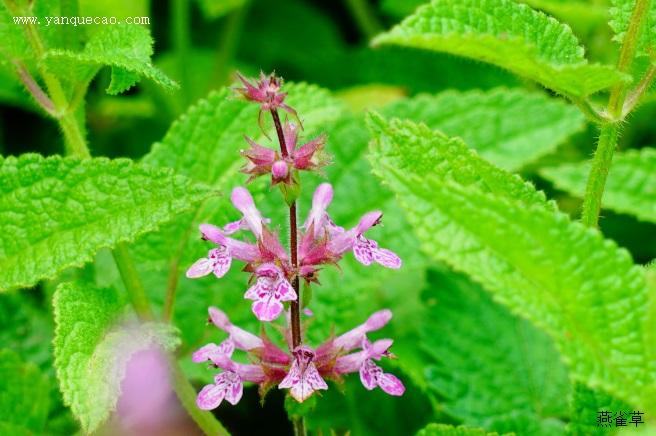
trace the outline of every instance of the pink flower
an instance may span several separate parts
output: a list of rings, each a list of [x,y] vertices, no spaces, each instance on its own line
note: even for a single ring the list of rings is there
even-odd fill
[[[258,267],[255,271],[257,278],[256,283],[248,289],[244,296],[247,299],[254,300],[252,307],[253,312],[260,321],[271,321],[277,319],[283,310],[283,301],[291,301],[296,300],[297,296],[293,288],[285,276],[282,270],[273,263],[265,263]]]
[[[241,377],[234,372],[226,371],[215,376],[213,384],[206,385],[200,392],[197,397],[197,406],[203,410],[210,410],[219,406],[224,398],[233,405],[237,404],[242,397],[243,389],[243,385]]]
[[[278,386],[280,388],[290,388],[290,393],[298,402],[302,402],[310,396],[316,390],[327,390],[328,386],[319,373],[314,362],[315,354],[312,349],[304,345],[300,345],[292,352],[294,359],[291,368],[286,376]]]
[[[197,278],[205,276],[212,272],[214,273],[217,278],[221,278],[227,273],[231,266],[232,258],[227,248],[227,247],[220,245],[219,247],[209,250],[207,258],[202,258],[198,260],[187,270],[186,275],[189,278]]]
[[[288,94],[280,91],[283,83],[282,78],[275,76],[274,72],[268,76],[261,72],[259,80],[251,82],[237,72],[237,76],[244,86],[241,88],[235,88],[246,100],[258,103],[260,104],[260,112],[258,118],[260,126],[262,126],[262,112],[265,111],[275,110],[279,108],[287,112],[295,118],[298,118],[295,110],[283,102]]]
[[[402,261],[396,254],[389,250],[380,248],[376,242],[365,238],[364,233],[372,227],[380,223],[383,213],[379,211],[369,212],[363,216],[357,226],[347,231],[343,228],[334,224],[326,211],[333,198],[332,185],[323,182],[315,191],[311,209],[304,224],[305,233],[302,237],[299,249],[301,264],[301,269],[305,268],[313,280],[317,265],[335,263],[340,260],[346,252],[352,251],[358,261],[366,265],[376,262],[386,267],[396,269],[401,267]],[[310,281],[306,275],[301,274],[306,280]]]
[[[199,408],[214,408],[225,399],[234,404],[240,396],[243,382],[256,383],[265,388],[277,384],[280,389],[289,388],[291,396],[301,403],[315,391],[328,389],[324,377],[338,379],[344,374],[359,372],[363,385],[370,390],[377,386],[391,395],[402,395],[405,389],[401,381],[393,375],[385,373],[375,362],[383,357],[393,357],[389,350],[393,342],[391,339],[383,339],[370,343],[366,337],[367,333],[381,328],[387,324],[392,316],[390,310],[382,310],[374,313],[364,323],[341,335],[326,341],[315,351],[307,345],[300,345],[290,352],[285,352],[268,340],[264,333],[259,337],[232,324],[224,313],[216,308],[209,308],[210,318],[215,325],[230,335],[221,345],[207,344],[195,352],[192,357],[193,362],[211,361],[213,366],[224,371],[216,377],[214,383],[203,388],[198,398]],[[237,349],[248,353],[251,364],[242,364],[231,360],[231,355]],[[291,334],[289,326],[280,333],[287,340]],[[344,354],[359,347],[363,349],[348,354]]]
[[[218,367],[225,371],[215,376],[213,384],[207,385],[200,391],[197,397],[197,403],[198,407],[204,410],[210,410],[219,406],[223,399],[234,405],[238,403],[242,396],[243,390],[243,382],[246,381],[260,383],[266,379],[262,368],[258,365],[241,364],[233,361],[226,355],[216,355],[212,362]]]
[[[362,383],[366,389],[371,390],[378,386],[385,392],[394,396],[401,396],[405,392],[405,388],[403,384],[396,376],[383,372],[382,368],[375,364],[373,359],[380,360],[383,356],[388,357],[392,357],[388,350],[391,346],[393,341],[389,339],[378,340],[372,344],[367,339],[363,339],[362,347],[362,351],[337,358],[335,365],[335,370],[337,373],[344,374],[358,371]]]
[[[287,256],[282,246],[274,235],[267,231],[265,226],[270,220],[263,218],[260,212],[255,205],[252,196],[245,188],[237,187],[232,192],[231,199],[234,205],[242,214],[242,218],[234,222],[229,223],[222,229],[210,224],[201,224],[200,229],[203,239],[215,243],[217,247],[209,251],[207,257],[197,260],[186,272],[187,278],[197,278],[205,276],[213,272],[217,278],[221,278],[229,271],[233,259],[241,260],[250,264],[276,260],[286,262]],[[258,245],[245,242],[226,236],[241,230],[250,230],[258,240]]]
[[[371,332],[381,329],[392,319],[392,312],[388,309],[384,309],[374,313],[362,324],[340,335],[325,342],[318,347],[316,353],[320,360],[329,360],[336,356],[350,351],[361,346],[366,339],[366,335]]]
[[[329,163],[328,155],[323,151],[326,140],[325,134],[317,137],[297,148],[298,138],[298,128],[296,124],[286,121],[283,126],[283,136],[285,140],[285,153],[265,147],[257,143],[249,137],[245,138],[251,147],[246,150],[242,150],[241,154],[248,159],[247,164],[240,170],[244,173],[250,175],[249,182],[261,175],[271,174],[273,184],[281,183],[290,184],[294,183],[291,171],[316,171]]]

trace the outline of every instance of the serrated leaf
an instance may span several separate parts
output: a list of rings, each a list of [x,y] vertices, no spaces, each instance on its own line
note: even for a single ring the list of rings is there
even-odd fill
[[[90,433],[96,430],[115,408],[120,392],[120,385],[125,373],[127,363],[136,352],[154,347],[171,351],[178,346],[179,342],[175,328],[169,325],[151,322],[137,325],[135,320],[123,317],[124,306],[113,289],[99,289],[87,283],[64,283],[59,286],[53,298],[54,315],[56,324],[54,344],[55,364],[62,393],[65,401],[80,422],[84,431]]]
[[[615,33],[614,40],[620,43],[622,43],[629,28],[631,17],[637,2],[636,0],[611,0],[610,17],[609,25]],[[656,47],[656,5],[652,1],[643,19],[639,33],[637,48],[637,54],[647,56],[653,57],[653,51]]]
[[[466,425],[501,432],[513,431],[519,435],[556,435],[565,433],[565,422],[568,416],[569,383],[566,370],[550,338],[527,321],[514,316],[504,307],[493,302],[483,289],[463,277],[452,273],[435,271],[429,274],[428,286],[421,296],[427,312],[420,320],[419,344],[424,353],[424,372],[428,388],[439,395],[444,412],[456,418]]]
[[[540,198],[541,194],[515,176],[499,171],[485,185],[478,174],[470,175],[468,168],[481,165],[481,159],[466,149],[462,142],[413,124],[396,120],[388,122],[374,116],[371,123],[376,137],[370,158],[376,173],[395,191],[427,254],[465,272],[492,292],[497,300],[543,329],[554,339],[564,359],[569,365],[572,379],[607,391],[635,405],[647,404],[655,391],[654,371],[648,358],[645,330],[648,303],[646,284],[642,270],[633,263],[629,254],[593,230],[571,221]],[[512,190],[514,186],[523,186],[524,193],[520,196]],[[418,154],[422,156],[421,160],[407,158]]]
[[[621,213],[627,213],[649,222],[656,223],[656,148],[645,148],[640,150],[632,150],[616,154],[613,160],[605,187],[602,206]],[[559,189],[579,197],[583,197],[590,167],[589,162],[563,164],[557,167],[540,169],[540,174],[555,185]]]
[[[74,158],[48,157],[29,154],[18,157],[0,158],[0,271],[0,290],[33,285],[41,279],[53,277],[65,268],[82,265],[90,260],[97,250],[130,240],[143,233],[157,229],[162,224],[212,194],[208,188],[191,182],[166,170],[148,168],[124,159],[111,160],[104,158],[81,160]]]
[[[400,100],[385,107],[382,112],[388,115],[425,123],[431,128],[440,130],[449,135],[462,137],[468,145],[474,148],[484,157],[500,167],[510,170],[516,170],[542,156],[551,152],[568,137],[584,127],[585,119],[578,109],[553,98],[549,98],[539,93],[533,93],[518,89],[498,88],[487,92],[477,91],[464,92],[448,91],[432,96],[422,95],[409,99]]]
[[[373,40],[373,44],[394,44],[450,53],[490,63],[537,82],[554,91],[577,98],[593,94],[623,80],[623,76],[609,66],[589,64],[584,56],[584,50],[569,27],[542,13],[510,0],[434,0],[429,4],[421,7],[412,15],[386,33],[379,35]]]
[[[67,50],[52,50],[47,53],[46,61],[50,68],[68,80],[74,81],[88,82],[102,66],[112,66],[112,80],[106,92],[116,94],[125,91],[135,84],[137,77],[146,77],[166,89],[173,89],[178,85],[158,69],[152,65],[151,58],[153,51],[153,40],[147,28],[137,25],[120,24],[107,26],[91,37],[82,52],[75,52]],[[75,77],[66,77],[72,73]]]
[[[460,426],[456,427],[451,425],[434,423],[428,425],[415,434],[418,436],[499,436],[499,434],[495,432],[487,432],[482,429]]]
[[[42,434],[49,409],[49,382],[47,377],[40,373],[39,369],[33,364],[24,362],[18,354],[8,349],[0,349],[0,431],[7,435],[32,434]]]

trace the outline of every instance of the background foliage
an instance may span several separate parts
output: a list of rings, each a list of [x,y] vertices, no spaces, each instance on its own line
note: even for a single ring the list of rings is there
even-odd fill
[[[614,68],[635,0],[436,0],[393,28],[424,1],[187,0],[114,2],[34,0],[34,15],[150,16],[150,26],[38,27],[44,50],[38,54],[10,18],[28,2],[9,0],[0,9],[0,290],[0,431],[4,434],[70,434],[99,430],[115,407],[125,365],[110,354],[123,335],[131,335],[142,349],[155,344],[175,351],[182,373],[197,389],[211,379],[212,371],[190,362],[190,353],[203,343],[223,338],[206,324],[207,305],[223,307],[234,323],[259,330],[243,297],[244,275],[234,268],[223,280],[185,280],[184,269],[208,249],[195,236],[198,222],[222,223],[237,218],[225,194],[246,179],[238,173],[244,133],[264,143],[268,141],[255,122],[258,108],[228,97],[236,68],[251,76],[274,69],[287,80],[288,102],[302,114],[306,138],[325,131],[334,163],[325,174],[336,190],[330,216],[343,225],[352,226],[366,210],[385,210],[384,224],[371,235],[404,258],[400,272],[363,267],[348,257],[340,270],[324,270],[320,287],[313,288],[308,339],[313,345],[333,332],[351,328],[381,307],[393,308],[395,317],[380,337],[394,337],[395,368],[409,388],[401,399],[362,389],[356,377],[298,409],[287,404],[288,413],[306,415],[309,431],[368,434],[467,435],[503,434],[538,435],[597,433],[596,411],[655,407],[656,392],[654,339],[656,272],[646,266],[656,255],[656,213],[655,94],[649,92],[625,124],[606,187],[599,233],[577,222],[591,155],[600,134],[589,106],[605,104],[609,88],[635,82],[649,69],[656,19],[653,3],[636,46],[639,58],[627,72]],[[232,434],[252,434],[264,421],[269,431],[291,432],[283,395],[273,390],[262,405],[254,387],[235,408],[224,405],[214,413]],[[123,283],[130,274],[138,274],[155,316],[170,317],[172,325],[153,322],[137,332],[113,330],[116,321],[129,325],[139,304]],[[53,95],[54,112],[63,100],[76,108],[58,124],[28,95],[17,71],[30,71]],[[278,195],[262,180],[250,186],[266,217],[284,224]],[[302,217],[321,176],[303,178]],[[83,159],[70,137],[85,137],[94,159]],[[134,271],[120,261],[127,255],[136,261]],[[645,421],[656,425],[656,409],[650,409]],[[57,91],[43,70],[57,78]]]

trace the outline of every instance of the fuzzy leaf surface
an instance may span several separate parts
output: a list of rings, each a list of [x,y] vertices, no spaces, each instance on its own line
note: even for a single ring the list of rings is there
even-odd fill
[[[111,160],[104,158],[81,160],[74,158],[48,157],[29,154],[18,157],[0,158],[0,225],[2,230],[0,238],[0,289],[31,286],[41,279],[53,277],[65,268],[84,265],[101,247],[112,247],[118,242],[130,240],[143,233],[154,230],[177,214],[187,210],[195,203],[207,198],[211,191],[169,171],[137,165],[126,159]]]
[[[611,0],[610,17],[609,25],[615,33],[614,40],[620,43],[622,43],[629,28],[632,14],[637,2],[636,0]],[[637,50],[637,54],[647,56],[656,48],[656,4],[652,1],[648,10],[643,19],[638,39]]]
[[[612,162],[604,192],[603,207],[622,213],[627,213],[635,216],[641,220],[656,223],[656,148],[644,148],[643,149],[617,153]],[[558,188],[578,197],[582,197],[584,193],[590,166],[589,161],[579,163],[570,163],[551,168],[544,168],[539,172]]]
[[[136,321],[124,317],[123,303],[112,289],[99,289],[89,284],[73,282],[60,285],[53,298],[54,314],[56,324],[54,344],[55,364],[62,394],[66,403],[80,422],[84,431],[90,433],[96,430],[115,408],[120,394],[120,385],[125,373],[127,363],[136,352],[156,347],[171,351],[179,344],[175,327],[154,322],[137,325]]]
[[[402,99],[385,107],[382,113],[399,118],[405,118],[418,122],[422,122],[432,129],[438,129],[451,136],[459,136],[470,146],[474,148],[484,157],[502,168],[514,171],[544,155],[554,151],[564,140],[584,127],[585,119],[578,109],[559,100],[547,97],[543,94],[530,92],[520,89],[499,88],[489,91],[473,91],[465,92],[447,91],[434,96],[421,95],[408,99]]]
[[[62,76],[73,74],[75,78],[67,77],[67,80],[89,82],[102,66],[112,66],[111,81],[106,91],[110,94],[116,94],[126,91],[134,85],[140,77],[146,77],[169,91],[178,85],[152,64],[151,59],[153,52],[153,41],[148,29],[138,25],[108,25],[91,37],[82,52],[74,52],[67,50],[53,50],[47,53],[47,62],[52,69]]]
[[[454,273],[431,271],[428,281],[429,285],[422,294],[423,305],[429,309],[421,321],[419,344],[425,355],[425,379],[430,390],[438,394],[446,413],[457,418],[466,425],[501,432],[514,432],[519,435],[551,435],[564,434],[568,413],[569,381],[566,369],[550,338],[527,321],[511,314],[509,310],[495,302],[481,287]]]
[[[622,80],[623,76],[609,66],[589,64],[584,56],[584,50],[570,28],[554,19],[523,4],[519,4],[511,0],[434,0],[429,4],[418,8],[416,12],[389,31],[378,36],[373,40],[373,44],[395,44],[449,53],[490,63],[537,82],[554,91],[577,98],[581,98],[607,88]]]
[[[389,122],[373,115],[371,124],[375,137],[371,159],[375,171],[396,193],[427,254],[465,272],[491,292],[497,300],[543,329],[554,339],[561,354],[570,367],[571,378],[594,387],[600,387],[635,405],[646,404],[654,391],[654,371],[648,364],[646,337],[647,287],[643,271],[633,263],[629,253],[602,237],[598,232],[571,221],[531,186],[517,177],[500,170],[483,183],[485,176],[468,170],[484,164],[459,138],[451,138],[422,126],[396,120]],[[407,157],[418,154],[424,156],[420,161]]]

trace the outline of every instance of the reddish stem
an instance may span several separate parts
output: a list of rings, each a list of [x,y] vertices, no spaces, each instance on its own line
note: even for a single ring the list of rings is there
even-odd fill
[[[294,349],[302,343],[300,320],[300,289],[298,276],[297,272],[298,268],[298,262],[297,253],[298,245],[297,238],[298,234],[297,221],[297,215],[296,200],[289,207],[290,239],[290,250],[292,267],[295,273],[291,283],[297,295],[297,299],[291,302],[291,314],[292,344]],[[287,148],[281,123],[277,109],[270,109],[271,113],[278,137],[281,153],[284,159],[288,156]]]

